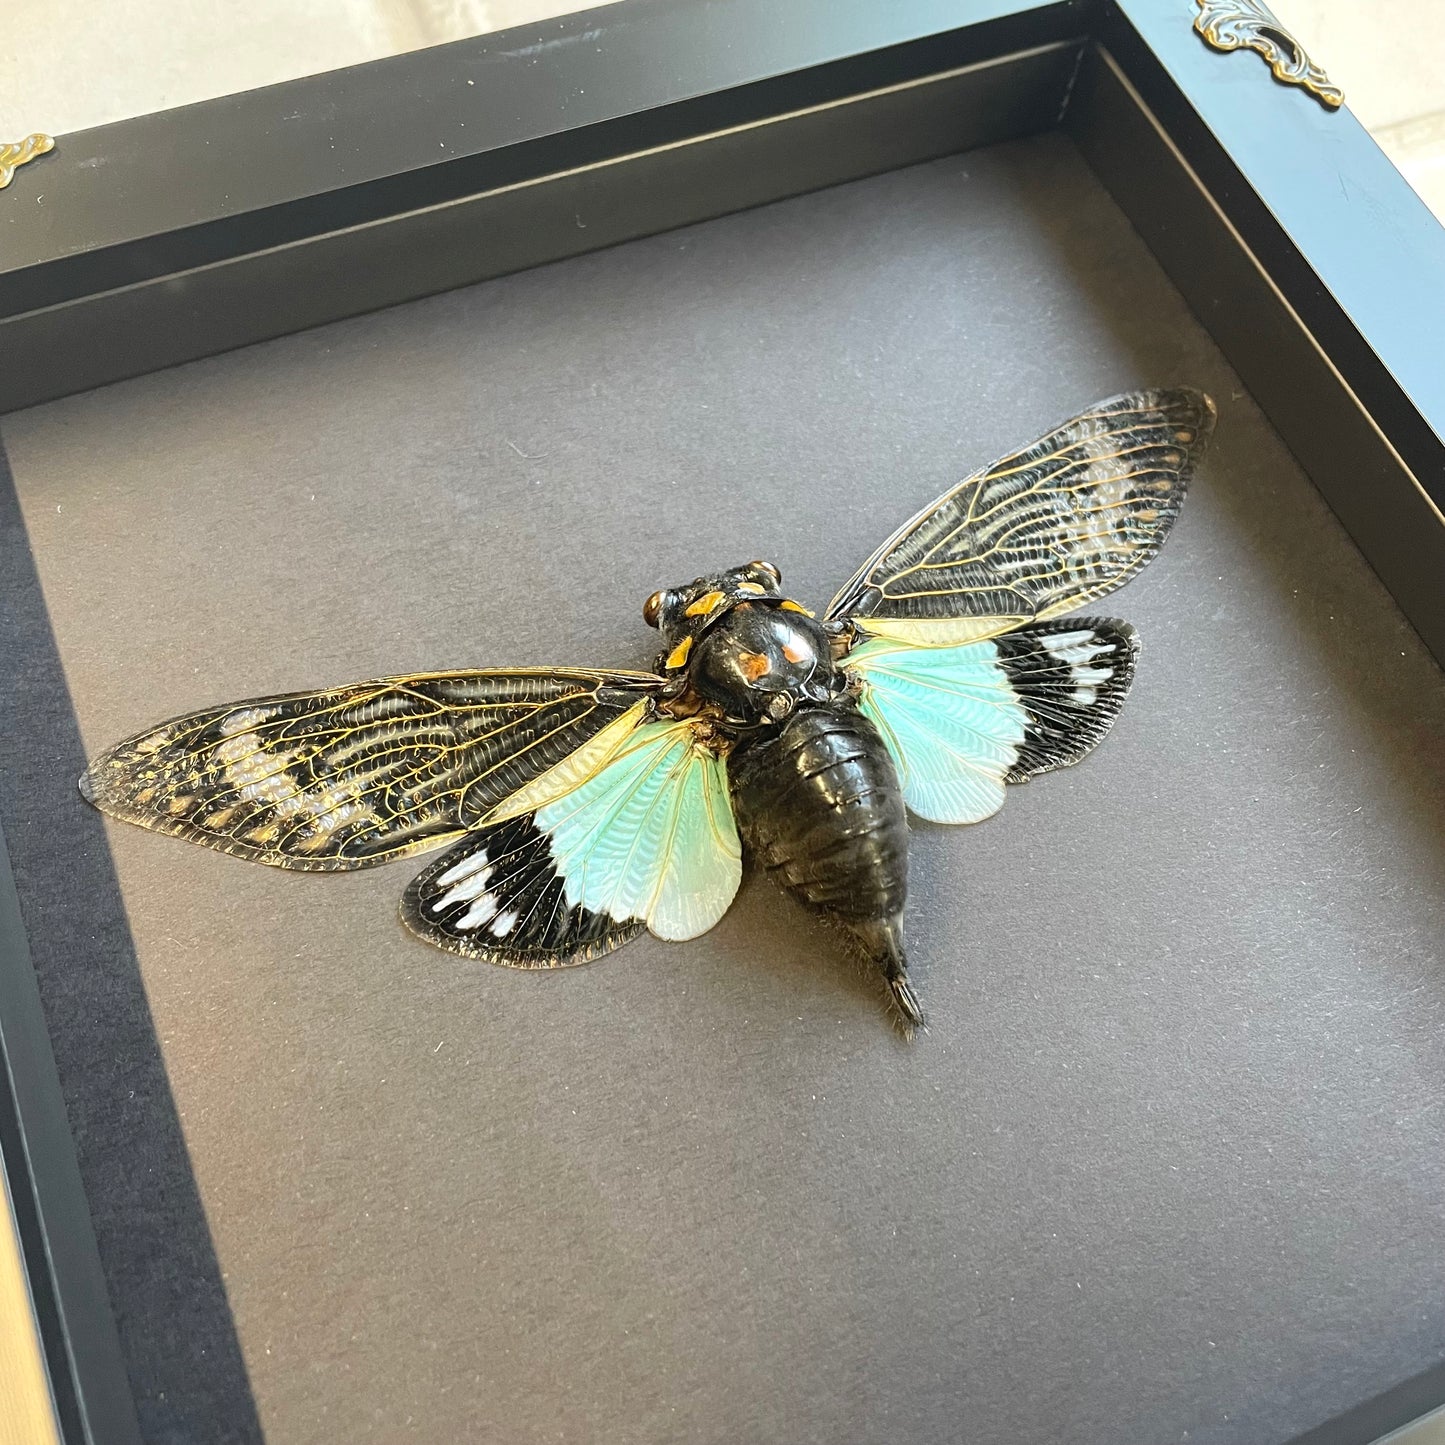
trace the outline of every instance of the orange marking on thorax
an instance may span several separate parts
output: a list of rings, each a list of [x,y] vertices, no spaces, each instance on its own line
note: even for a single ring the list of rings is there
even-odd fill
[[[771,670],[770,660],[763,654],[747,652],[741,652],[738,659],[740,668],[744,676],[749,683],[755,682]]]
[[[789,641],[783,644],[783,654],[788,661],[796,664],[809,660],[812,655],[811,649],[805,644]]]

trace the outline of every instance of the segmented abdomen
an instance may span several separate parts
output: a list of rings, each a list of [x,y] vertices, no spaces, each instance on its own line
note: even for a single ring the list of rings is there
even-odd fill
[[[738,825],[744,842],[781,885],[814,909],[848,920],[894,917],[904,904],[907,875],[907,824],[900,783],[879,731],[849,702],[797,711],[780,728],[744,742],[729,756],[728,767]]]

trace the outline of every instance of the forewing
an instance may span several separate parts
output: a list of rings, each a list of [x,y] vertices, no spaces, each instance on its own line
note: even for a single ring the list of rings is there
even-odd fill
[[[1138,645],[1132,628],[1107,618],[1044,622],[992,639],[941,647],[920,647],[883,638],[868,640],[850,654],[847,665],[862,679],[861,708],[880,729],[898,770],[907,806],[919,816],[945,823],[972,823],[992,815],[1004,802],[1006,784],[1077,762],[1101,740],[1116,716],[1133,677]]]
[[[448,950],[526,969],[585,962],[620,945],[645,928],[666,939],[691,938],[713,926],[730,904],[741,879],[740,850],[722,763],[688,721],[666,720],[603,734],[584,769],[565,766],[536,781],[535,810],[515,815],[509,806],[416,878],[402,899],[402,919],[412,931]]]
[[[498,803],[581,748],[599,731],[640,707],[661,682],[652,674],[574,669],[523,669],[441,673],[387,678],[334,689],[264,698],[190,713],[125,741],[97,758],[81,778],[81,792],[95,806],[121,819],[273,866],[310,871],[354,870],[434,847],[477,825]]]
[[[825,615],[830,619],[852,618],[868,633],[930,646],[966,642],[1062,614],[1118,587],[1157,554],[1178,515],[1188,481],[1214,423],[1214,404],[1199,391],[1177,389],[1130,393],[1101,403],[1019,451],[970,477],[914,517],[885,542],[834,598]]]

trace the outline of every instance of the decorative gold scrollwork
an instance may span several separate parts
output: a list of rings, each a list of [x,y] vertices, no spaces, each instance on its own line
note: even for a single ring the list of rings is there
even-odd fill
[[[51,136],[41,133],[33,133],[17,143],[0,143],[0,190],[9,185],[17,168],[53,149],[56,143]]]
[[[1302,87],[1329,109],[1338,109],[1345,99],[1341,88],[1331,83],[1323,69],[1312,61],[1302,46],[1280,23],[1267,6],[1259,0],[1196,0],[1199,12],[1194,21],[1194,29],[1214,50],[1229,51],[1244,48],[1253,50],[1263,57],[1277,81]]]

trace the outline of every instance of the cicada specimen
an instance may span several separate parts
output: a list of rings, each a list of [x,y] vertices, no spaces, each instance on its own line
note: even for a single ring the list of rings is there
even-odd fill
[[[145,731],[96,758],[80,781],[83,797],[113,816],[274,867],[318,871],[354,870],[445,847],[404,891],[400,915],[411,932],[453,953],[523,969],[555,968],[598,958],[646,930],[666,940],[694,939],[718,922],[739,889],[744,849],[789,893],[842,928],[885,980],[898,1020],[909,1031],[924,1023],[903,944],[909,814],[944,823],[976,823],[1001,808],[1008,785],[1080,761],[1108,731],[1132,682],[1139,648],[1134,630],[1121,620],[1068,614],[1117,588],[1157,554],[1179,513],[1188,480],[1213,425],[1214,405],[1196,390],[1134,392],[1103,402],[955,486],[892,533],[818,616],[785,594],[777,566],[758,560],[653,593],[643,616],[664,638],[654,671],[518,668],[418,674],[206,708]]]

